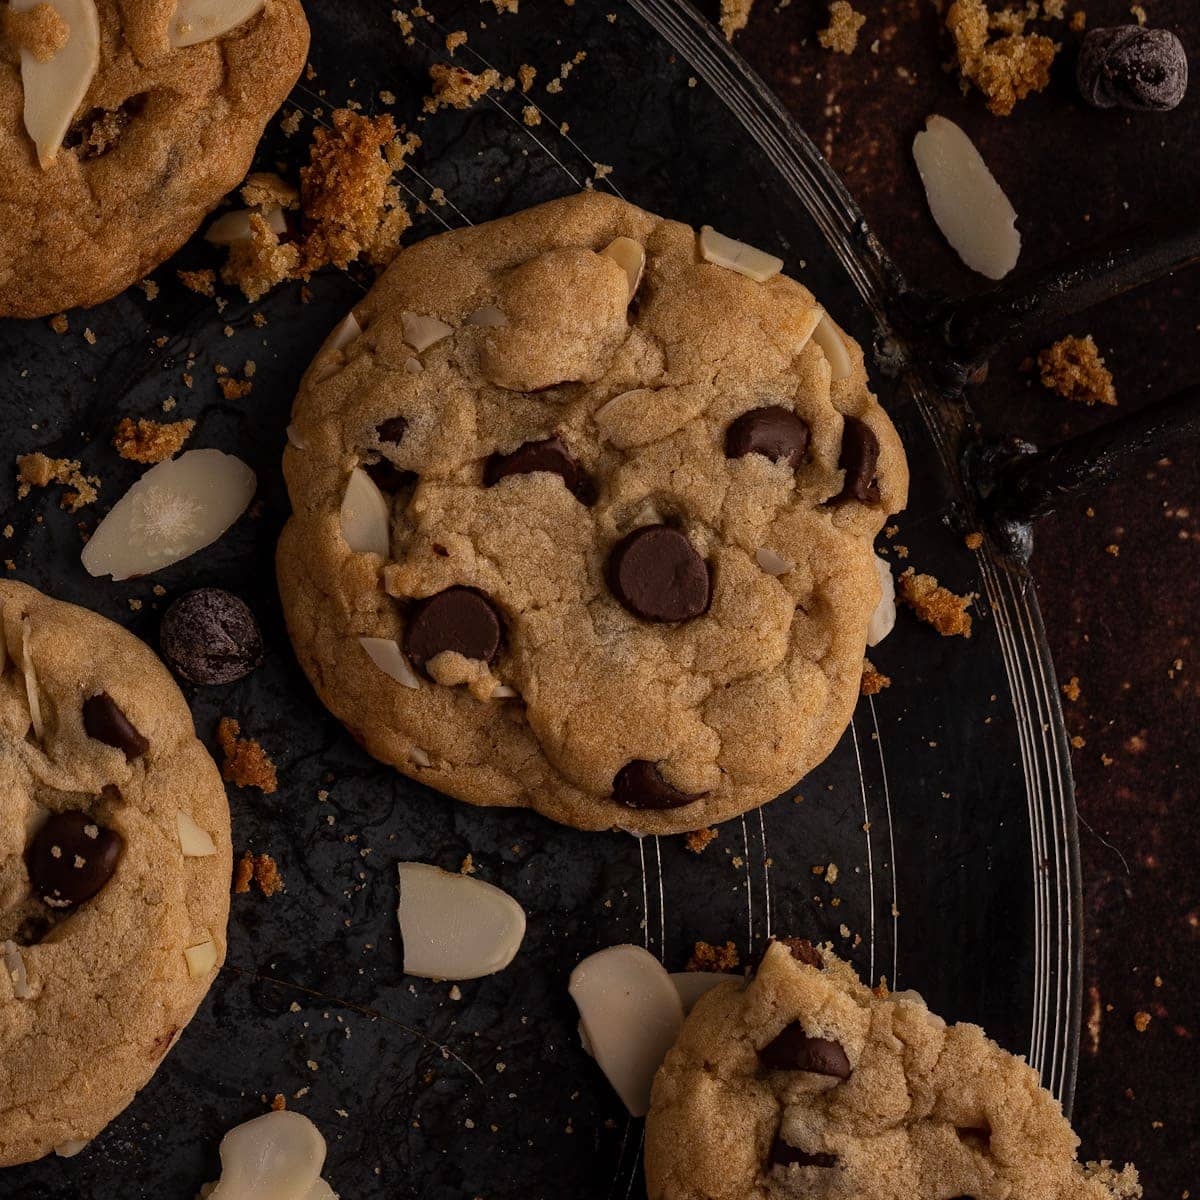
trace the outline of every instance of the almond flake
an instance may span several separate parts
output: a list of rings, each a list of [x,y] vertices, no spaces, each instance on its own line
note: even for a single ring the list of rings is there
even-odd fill
[[[209,975],[215,967],[217,960],[217,950],[215,945],[210,939],[185,949],[184,954],[191,978],[203,978]]]
[[[821,348],[831,368],[831,381],[836,382],[847,378],[853,373],[853,364],[845,344],[841,330],[828,314],[823,314],[813,334],[813,338]]]
[[[409,749],[409,756],[415,765],[426,769],[432,765],[432,759],[426,751],[419,747],[414,746]]]
[[[340,522],[343,535],[350,549],[357,553],[373,553],[387,558],[390,546],[388,503],[380,489],[360,467],[351,470],[340,512]]]
[[[894,627],[896,619],[895,584],[890,564],[879,555],[875,555],[875,563],[881,591],[881,597],[869,621],[867,636],[867,645],[873,647],[877,645],[888,636]]]
[[[6,971],[11,982],[14,997],[18,999],[29,999],[33,997],[33,991],[29,986],[26,968],[20,948],[13,941],[5,941],[0,949]]]
[[[454,333],[453,327],[433,317],[405,311],[400,314],[405,342],[419,353]]]
[[[613,240],[601,253],[605,257],[611,258],[626,272],[629,288],[629,300],[632,301],[638,289],[643,275],[646,259],[645,249],[640,243],[628,237],[621,236]]]
[[[295,448],[299,450],[303,450],[307,449],[307,442],[298,432],[294,424],[289,424],[286,428],[286,434],[288,442]]]
[[[686,971],[677,973],[671,973],[669,977],[678,992],[685,1014],[689,1013],[699,998],[713,988],[720,984],[732,981],[741,986],[743,981],[737,976],[726,973],[695,971]]]
[[[76,1156],[90,1144],[90,1139],[73,1139],[64,1142],[54,1148],[54,1152],[57,1157],[70,1158]]]
[[[767,574],[778,577],[792,571],[795,565],[792,561],[782,557],[775,551],[764,546],[756,551],[756,560],[761,569]]]
[[[177,813],[177,826],[181,850],[184,857],[207,857],[216,854],[216,845],[211,835],[197,824],[190,815],[180,809]]]
[[[319,383],[337,373],[343,362],[342,351],[362,334],[362,328],[352,310],[333,330],[320,352],[326,360],[315,374],[313,382]]]
[[[502,684],[497,684],[494,688],[491,694],[491,699],[499,699],[514,698],[519,695],[517,690],[508,685]]]
[[[371,637],[359,637],[359,642],[376,667],[406,688],[415,689],[420,688],[420,681],[396,641],[390,639]]]
[[[780,272],[783,266],[783,260],[747,244],[728,237],[705,224],[699,236],[699,248],[702,258],[709,262],[746,276],[757,282],[765,282]]]
[[[220,1143],[221,1178],[209,1193],[210,1200],[322,1200],[333,1195],[320,1177],[326,1156],[326,1142],[316,1127],[304,1114],[286,1109],[269,1112],[235,1127],[226,1134]]]
[[[255,15],[263,8],[265,0],[179,0],[168,26],[168,36],[171,47],[179,49],[215,39],[231,31]]]
[[[34,667],[30,651],[31,629],[31,619],[27,616],[22,619],[22,667],[33,729],[36,738],[40,739],[45,733],[38,686]]]
[[[467,317],[465,323],[472,326],[489,327],[506,327],[509,323],[508,319],[502,311],[494,305],[484,305]]]

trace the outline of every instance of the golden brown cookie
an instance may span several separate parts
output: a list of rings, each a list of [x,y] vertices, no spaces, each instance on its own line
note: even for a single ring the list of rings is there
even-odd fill
[[[14,0],[0,12],[0,255],[0,317],[36,317],[74,306],[92,306],[122,291],[177,250],[222,197],[244,177],[264,128],[298,77],[307,53],[308,29],[299,0]]]
[[[216,767],[194,733],[190,711],[169,673],[142,641],[101,617],[13,582],[0,582],[0,957],[0,1168],[91,1139],[129,1103],[162,1061],[214,980],[225,953],[231,856],[228,806]]]
[[[1135,1169],[1076,1162],[1078,1141],[1057,1103],[1024,1060],[1004,1051],[976,1025],[947,1025],[912,992],[878,996],[830,952],[794,941],[770,946],[756,975],[743,989],[739,980],[718,986],[699,999],[655,1079],[646,1130],[645,1161],[649,1200],[1133,1200],[1142,1195]]]
[[[278,546],[278,578],[293,644],[320,697],[372,754],[421,781],[474,804],[524,806],[584,830],[613,826],[659,834],[701,828],[773,799],[824,758],[844,730],[857,696],[868,620],[880,596],[871,540],[886,518],[904,505],[908,473],[897,434],[868,388],[861,354],[802,285],[778,273],[779,262],[589,191],[491,223],[438,236],[404,251],[315,359],[297,396],[283,465],[294,511]]]

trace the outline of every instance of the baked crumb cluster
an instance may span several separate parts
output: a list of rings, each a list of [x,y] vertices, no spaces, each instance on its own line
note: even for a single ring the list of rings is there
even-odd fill
[[[848,55],[853,53],[857,47],[860,30],[866,22],[866,16],[855,10],[847,0],[834,0],[829,6],[829,25],[818,33],[818,40],[821,46],[830,51]]]
[[[217,726],[217,739],[224,758],[221,768],[222,778],[240,788],[256,787],[266,794],[275,792],[279,788],[276,767],[257,740],[239,737],[241,730],[239,722],[233,718],[223,717]]]
[[[18,498],[26,498],[33,487],[45,487],[55,483],[64,485],[69,489],[63,496],[62,507],[73,513],[97,500],[100,478],[83,475],[80,461],[65,458],[53,459],[41,452],[33,452],[17,457]]]
[[[944,636],[971,637],[972,617],[967,610],[974,599],[973,595],[960,596],[941,586],[935,576],[917,573],[910,566],[897,579],[897,595],[918,617]]]
[[[985,96],[989,112],[1004,116],[1010,115],[1017,102],[1047,86],[1053,61],[1060,47],[1058,43],[1041,34],[1024,32],[1027,22],[1039,11],[1036,2],[1024,10],[1004,10],[990,14],[985,0],[954,0],[946,15],[946,27],[954,38],[958,67],[965,86],[972,83]],[[1062,6],[1053,2],[1046,7],[1046,16],[1057,16]]]
[[[122,458],[145,464],[156,464],[172,457],[181,450],[196,425],[190,418],[170,423],[162,423],[147,419],[124,418],[118,424],[113,439],[113,445]]]
[[[1118,403],[1111,373],[1106,365],[1091,334],[1082,337],[1074,336],[1064,337],[1039,353],[1037,359],[1041,383],[1049,390],[1062,397],[1091,406],[1098,404],[1114,406]]]

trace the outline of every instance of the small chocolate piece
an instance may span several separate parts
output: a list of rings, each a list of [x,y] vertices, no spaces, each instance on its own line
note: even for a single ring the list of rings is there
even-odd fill
[[[810,433],[808,424],[793,412],[779,405],[771,405],[751,410],[741,415],[728,427],[725,444],[726,458],[737,458],[753,453],[758,453],[776,462],[784,461],[794,470],[802,464],[808,446]]]
[[[1076,69],[1077,86],[1084,100],[1092,106],[1103,109],[1118,107],[1141,111],[1168,111],[1178,106],[1185,96],[1188,83],[1188,61],[1183,45],[1177,36],[1169,30],[1126,25],[1117,27],[1094,29],[1087,33],[1081,46]]]
[[[35,894],[50,907],[61,909],[76,906],[98,893],[110,879],[116,867],[123,845],[120,835],[99,825],[84,811],[70,810],[51,815],[35,835],[26,855],[28,873]]]
[[[446,651],[456,652],[469,659],[476,659],[491,663],[495,659],[500,646],[502,627],[500,616],[492,603],[483,593],[467,586],[453,586],[420,602],[411,615],[405,630],[405,652],[415,668],[424,669],[429,660]]]
[[[780,938],[779,941],[788,948],[793,958],[802,963],[822,969],[824,965],[822,956],[809,940],[797,938]]]
[[[123,751],[128,761],[146,754],[150,744],[136,729],[108,693],[103,691],[87,699],[82,707],[84,729],[90,737]]]
[[[406,419],[402,417],[394,417],[385,420],[376,426],[376,433],[380,441],[399,444],[402,440],[408,424]]]
[[[164,656],[175,672],[188,681],[199,684],[226,684],[244,677],[263,662],[263,641],[258,625],[249,607],[237,596],[218,588],[200,588],[183,594],[172,603],[164,615],[160,627],[160,645]]]
[[[487,460],[483,469],[483,482],[485,487],[493,487],[503,478],[514,475],[544,472],[560,476],[568,490],[586,505],[594,499],[594,486],[560,438],[553,436],[544,440],[527,442],[508,454],[493,453]]]
[[[787,1143],[777,1134],[769,1152],[769,1164],[785,1166],[791,1165],[830,1168],[836,1167],[838,1161],[836,1155],[821,1152],[811,1153],[796,1149]]]
[[[844,421],[843,437],[838,466],[846,472],[843,490],[835,500],[842,501],[852,499],[864,504],[877,504],[880,498],[878,487],[875,479],[880,449],[876,435],[864,422],[852,417],[846,417]]]
[[[708,565],[681,531],[665,525],[652,525],[636,529],[614,547],[608,562],[609,586],[622,605],[639,617],[655,622],[675,622],[696,618],[707,610],[711,597],[711,579]]]
[[[689,794],[676,789],[665,781],[654,763],[644,760],[633,760],[625,765],[615,776],[613,784],[613,799],[624,806],[635,809],[652,809],[659,810],[677,808],[701,799],[705,793]]]
[[[778,1036],[759,1051],[759,1058],[763,1065],[771,1069],[798,1070],[845,1080],[851,1075],[851,1066],[842,1046],[835,1041],[808,1037],[799,1021],[795,1021],[785,1027]]]

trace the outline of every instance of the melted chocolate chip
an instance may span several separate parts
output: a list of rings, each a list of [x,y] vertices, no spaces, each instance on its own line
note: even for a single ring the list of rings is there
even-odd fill
[[[110,879],[116,867],[123,845],[120,835],[99,825],[86,813],[75,809],[52,815],[37,832],[26,854],[27,868],[34,893],[53,909],[73,907],[98,893]]]
[[[1084,38],[1077,63],[1076,78],[1080,93],[1089,104],[1099,108],[1119,107],[1141,111],[1168,111],[1178,106],[1186,94],[1188,83],[1188,61],[1183,45],[1175,34],[1168,30],[1125,25],[1091,30]]]
[[[218,588],[201,588],[186,593],[176,599],[166,611],[160,627],[160,644],[164,656],[175,671],[185,679],[197,684],[226,684],[244,677],[263,662],[263,645],[261,633],[251,610],[239,597]]]
[[[407,427],[407,420],[402,417],[394,417],[385,420],[376,426],[376,433],[380,441],[399,444],[402,440]]]
[[[613,784],[613,799],[624,806],[635,809],[653,809],[657,810],[677,808],[700,799],[705,793],[689,794],[676,789],[665,781],[654,763],[644,760],[633,760],[624,766],[615,776]]]
[[[555,436],[543,440],[527,442],[508,454],[493,453],[486,462],[483,471],[484,487],[494,487],[500,480],[509,476],[541,472],[551,473],[560,476],[568,490],[585,504],[594,500],[594,485],[559,437]]]
[[[759,1051],[759,1058],[763,1065],[771,1069],[798,1070],[844,1080],[851,1075],[851,1066],[842,1046],[835,1041],[808,1037],[799,1021],[787,1025],[778,1036]]]
[[[808,446],[810,433],[808,424],[793,412],[777,404],[750,410],[739,417],[730,425],[726,434],[725,451],[727,458],[737,458],[753,453],[758,453],[776,462],[785,461],[793,470],[802,464]]]
[[[836,500],[853,500],[867,504],[877,504],[880,498],[879,490],[875,479],[880,449],[876,434],[863,422],[853,417],[845,417],[843,436],[838,466],[845,471],[845,479],[842,491]]]
[[[666,525],[651,525],[635,530],[614,547],[608,562],[609,587],[622,605],[639,617],[655,622],[675,622],[696,618],[707,610],[711,597],[711,579],[708,565],[683,533]]]
[[[457,652],[466,658],[493,662],[498,652],[502,631],[501,619],[492,602],[481,592],[465,586],[454,586],[420,602],[409,619],[405,631],[405,653],[416,668],[424,669],[429,660],[446,651]]]
[[[793,958],[802,963],[822,969],[824,965],[822,956],[809,940],[796,938],[779,938],[780,942],[787,947]]]
[[[790,1165],[832,1168],[836,1166],[838,1161],[836,1155],[821,1152],[811,1153],[796,1149],[777,1136],[769,1152],[769,1164],[786,1166]]]
[[[84,729],[90,737],[123,751],[129,761],[145,754],[150,744],[130,722],[123,712],[107,692],[101,692],[84,702],[82,709]]]

